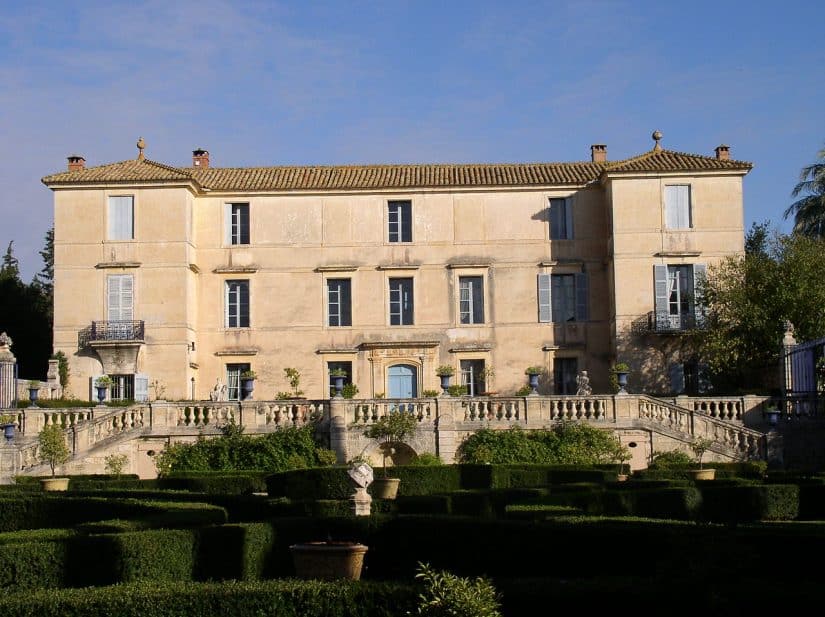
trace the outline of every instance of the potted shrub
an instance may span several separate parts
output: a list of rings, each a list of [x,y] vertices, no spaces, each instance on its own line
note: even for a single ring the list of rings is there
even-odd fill
[[[301,374],[296,368],[288,367],[283,369],[288,382],[293,390],[292,398],[296,399],[302,397],[303,393],[299,388],[301,378]]]
[[[108,375],[104,375],[96,379],[95,385],[97,390],[98,403],[102,405],[106,397],[108,389],[113,385],[113,381]]]
[[[30,380],[28,386],[29,398],[32,406],[36,406],[36,402],[38,398],[40,383],[35,380]]]
[[[709,439],[698,436],[690,445],[691,450],[694,452],[700,469],[688,470],[688,473],[696,480],[711,480],[715,478],[715,468],[703,469],[702,459],[704,454],[714,442]]]
[[[348,399],[352,399],[358,392],[358,388],[356,384],[353,383],[343,384],[342,393],[342,397]]]
[[[289,546],[292,555],[296,576],[305,579],[333,580],[339,579],[360,580],[364,557],[368,547],[360,543],[348,541],[329,541],[299,543]]]
[[[334,382],[335,396],[338,397],[343,397],[344,381],[345,377],[346,379],[347,374],[345,370],[341,368],[337,368],[330,371],[330,377],[332,377]]]
[[[494,376],[495,372],[493,368],[486,365],[477,375],[478,380],[484,384],[484,390],[480,395],[487,396],[493,396],[497,394],[497,392],[493,391],[490,386],[491,386],[490,382]]]
[[[255,372],[252,369],[243,371],[240,375],[241,387],[243,393],[242,400],[251,400],[254,387],[254,382],[257,376]]]
[[[373,497],[383,499],[395,499],[400,479],[387,477],[386,459],[392,455],[392,444],[404,443],[407,438],[415,432],[418,423],[416,417],[408,412],[396,411],[383,416],[363,431],[364,436],[378,441],[382,456],[382,477],[375,478],[371,486]]]
[[[0,417],[0,426],[3,430],[3,434],[7,442],[11,442],[13,440],[15,432],[16,420],[15,416],[11,414],[2,414]]]
[[[543,371],[542,367],[538,366],[530,366],[525,370],[525,374],[528,376],[529,384],[531,390],[530,395],[538,395],[539,376]]]
[[[459,384],[455,384],[449,386],[447,390],[448,395],[453,397],[462,396],[468,395],[468,386]]]
[[[440,378],[441,385],[442,391],[442,395],[447,395],[450,384],[451,377],[454,375],[455,371],[454,367],[450,365],[441,365],[436,368],[436,373]]]
[[[43,427],[38,437],[40,461],[49,465],[53,476],[40,479],[44,491],[67,491],[69,478],[55,478],[55,471],[56,467],[65,463],[70,458],[70,452],[67,446],[63,429],[57,423]]]
[[[630,368],[628,364],[623,362],[620,362],[613,365],[610,370],[610,382],[616,394],[627,394],[626,387]]]

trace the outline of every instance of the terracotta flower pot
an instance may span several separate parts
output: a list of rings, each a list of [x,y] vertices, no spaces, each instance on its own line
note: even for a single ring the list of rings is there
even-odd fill
[[[340,579],[359,580],[363,566],[364,556],[368,549],[365,545],[353,542],[342,542],[329,541],[325,542],[311,542],[291,545],[290,550],[292,554],[296,576],[305,579],[335,580]]]
[[[378,499],[396,499],[398,489],[400,482],[400,478],[375,478],[370,486],[372,497]]]
[[[709,468],[707,469],[700,469],[688,470],[689,476],[694,480],[715,480],[715,468]]]

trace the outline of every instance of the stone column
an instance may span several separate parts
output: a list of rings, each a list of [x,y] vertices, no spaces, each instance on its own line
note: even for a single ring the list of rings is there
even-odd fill
[[[437,454],[445,464],[450,464],[454,463],[457,449],[454,413],[455,405],[455,401],[446,399],[436,399],[437,417],[435,421],[436,441]]]
[[[12,342],[11,338],[4,332],[0,336],[0,409],[12,407],[17,400],[16,367],[16,359],[10,349]]]
[[[782,393],[783,397],[787,397],[789,391],[793,391],[792,353],[797,346],[797,342],[793,334],[794,330],[793,324],[789,321],[784,321],[784,334],[781,345]]]

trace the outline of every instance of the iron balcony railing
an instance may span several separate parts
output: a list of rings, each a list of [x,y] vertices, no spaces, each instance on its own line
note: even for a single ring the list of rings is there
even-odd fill
[[[144,321],[140,320],[118,320],[116,321],[93,321],[90,326],[80,331],[78,335],[78,344],[80,348],[87,347],[90,343],[98,341],[144,341]]]
[[[647,331],[660,334],[677,333],[685,332],[703,328],[705,324],[704,320],[704,316],[693,313],[687,313],[674,315],[666,313],[652,311],[647,314]]]

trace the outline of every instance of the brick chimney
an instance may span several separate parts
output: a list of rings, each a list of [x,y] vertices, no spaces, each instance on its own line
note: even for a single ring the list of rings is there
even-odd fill
[[[730,149],[728,145],[722,144],[715,148],[716,158],[718,160],[730,160]]]
[[[607,146],[603,144],[592,144],[591,147],[591,162],[607,162]]]
[[[85,158],[80,155],[71,155],[67,157],[68,163],[68,170],[70,172],[83,170],[85,167]]]
[[[193,167],[199,167],[205,169],[209,167],[209,152],[200,148],[198,148],[192,151],[193,161]]]

